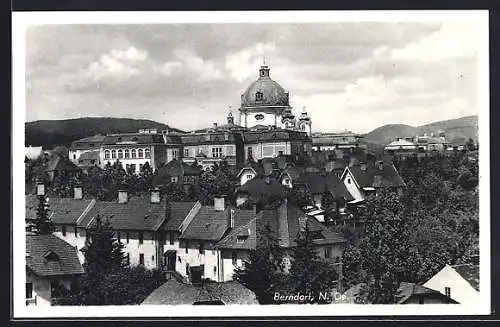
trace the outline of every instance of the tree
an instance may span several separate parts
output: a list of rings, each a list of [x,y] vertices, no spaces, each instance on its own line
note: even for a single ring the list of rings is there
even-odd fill
[[[293,251],[291,255],[291,265],[289,273],[286,279],[287,287],[291,295],[297,292],[304,294],[312,294],[316,295],[315,300],[319,303],[325,303],[326,300],[321,299],[318,295],[321,293],[328,293],[338,286],[338,266],[319,257],[313,243],[313,234],[308,228],[307,220],[305,220],[303,230],[299,231]]]
[[[279,244],[274,232],[268,223],[261,228],[257,234],[257,246],[255,250],[251,250],[249,256],[245,261],[243,267],[237,267],[234,272],[234,279],[238,281],[255,293],[260,304],[273,304],[274,291],[279,291],[282,284],[284,274],[283,255],[283,251]]]
[[[335,212],[331,212],[335,209],[335,200],[333,196],[329,190],[325,189],[321,199],[321,207],[325,212],[325,216],[326,220],[331,220],[333,215],[335,214]]]
[[[42,195],[39,195],[38,198],[37,215],[35,221],[34,228],[35,226],[35,232],[40,235],[44,235],[51,234],[54,230],[54,226],[49,216],[49,199]]]
[[[309,190],[310,189],[299,187],[301,188],[293,187],[289,192],[287,197],[288,197],[291,203],[293,203],[302,208],[303,207],[308,206],[313,204],[313,201],[312,196]]]

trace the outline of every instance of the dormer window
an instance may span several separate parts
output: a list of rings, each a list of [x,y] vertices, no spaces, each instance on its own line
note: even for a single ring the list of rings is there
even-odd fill
[[[256,95],[256,101],[262,101],[263,99],[263,93],[261,92],[257,92]],[[262,71],[261,74],[261,76],[264,76],[265,72]]]
[[[244,243],[247,238],[247,236],[238,235],[236,239],[237,243],[242,244],[240,243]]]
[[[48,261],[58,261],[59,259],[59,255],[54,252],[50,250],[44,254],[44,258]]]

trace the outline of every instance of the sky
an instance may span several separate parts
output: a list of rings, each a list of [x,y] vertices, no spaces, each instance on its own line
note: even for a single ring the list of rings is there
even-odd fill
[[[185,130],[209,127],[213,122],[224,123],[229,110],[239,119],[240,96],[251,82],[258,78],[258,70],[264,56],[271,69],[270,76],[290,93],[290,101],[297,115],[305,108],[311,117],[313,132],[332,132],[348,130],[363,133],[386,124],[400,123],[416,126],[436,121],[477,114],[477,28],[471,21],[447,21],[438,22],[379,22],[219,24],[40,25],[28,27],[26,34],[26,121],[88,117],[119,117],[149,119]]]

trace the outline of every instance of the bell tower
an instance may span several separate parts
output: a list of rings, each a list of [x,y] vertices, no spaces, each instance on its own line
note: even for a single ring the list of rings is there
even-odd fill
[[[303,132],[306,132],[308,136],[311,136],[311,128],[312,122],[306,111],[305,107],[303,107],[302,112],[299,118],[299,130]]]

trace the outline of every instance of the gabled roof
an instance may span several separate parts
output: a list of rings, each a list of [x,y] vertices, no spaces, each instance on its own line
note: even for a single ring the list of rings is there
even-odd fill
[[[398,304],[402,304],[404,303],[413,296],[422,296],[424,295],[430,297],[438,298],[446,302],[453,303],[457,303],[456,301],[446,296],[435,290],[433,290],[418,284],[406,282],[401,282],[397,292]]]
[[[412,147],[416,148],[416,147],[415,143],[408,141],[404,139],[398,139],[386,145],[386,148],[390,148],[395,147],[393,148],[402,147]]]
[[[379,188],[388,187],[404,187],[405,183],[392,163],[383,163],[382,169],[378,169],[372,162],[366,164],[366,169],[362,169],[362,165],[357,165],[347,168],[351,173],[357,184],[360,188],[369,187]]]
[[[71,275],[82,274],[84,271],[78,257],[77,249],[63,240],[53,235],[26,235],[26,266],[35,274],[39,276],[52,276]]]
[[[50,197],[48,202],[49,206],[49,217],[54,224],[67,224],[76,225],[79,219],[83,219],[86,214],[92,207],[95,203],[95,200],[66,198],[54,197]],[[26,218],[27,220],[36,219],[36,212],[38,204],[38,197],[35,195],[25,195]]]
[[[295,182],[295,184],[303,184],[307,185],[312,194],[321,194],[325,192],[325,191],[329,191],[335,199],[339,199],[343,198],[349,201],[354,199],[345,186],[335,174],[331,173],[303,173]]]
[[[179,231],[184,220],[193,208],[197,202],[170,202],[168,204],[167,217],[165,223],[161,226],[160,230]]]
[[[305,168],[300,166],[293,166],[295,167],[291,167],[284,169],[280,177],[281,180],[285,175],[288,175],[294,182],[305,170]]]
[[[104,145],[108,145],[131,144],[142,144],[146,145],[155,144],[164,144],[164,140],[162,134],[157,134],[135,133],[123,133],[121,134],[112,134],[106,135],[102,143]]]
[[[479,265],[465,264],[462,264],[458,265],[454,265],[450,267],[453,269],[463,278],[475,289],[479,292]]]
[[[98,160],[99,158],[99,150],[95,150],[97,151],[89,151],[82,153],[78,159],[79,160]]]
[[[98,149],[101,144],[104,140],[105,136],[101,135],[98,134],[93,136],[80,139],[72,142],[70,148],[72,150],[85,149],[94,148]]]
[[[77,171],[78,167],[72,163],[69,159],[56,155],[49,162],[46,171]]]
[[[238,179],[245,171],[249,170],[253,170],[256,175],[261,175],[264,173],[264,169],[258,163],[254,162],[247,162],[245,166],[244,165],[237,175]]]
[[[235,227],[222,239],[217,243],[216,247],[226,249],[255,249],[257,244],[257,237],[256,233],[257,227],[257,219],[263,215],[260,212],[256,214],[253,213],[253,211],[245,210],[237,210],[238,213],[235,217]],[[238,240],[239,237],[244,237],[241,243]]]
[[[274,178],[270,177],[258,176],[247,182],[236,191],[236,193],[244,193],[248,194],[250,200],[254,203],[261,202],[264,200],[271,198],[276,198],[280,199],[285,197],[286,193],[286,188]]]
[[[197,176],[201,175],[202,170],[198,167],[195,167],[188,164],[179,159],[173,160],[158,169],[153,181],[153,185],[163,185],[168,184],[171,182],[170,178],[172,177],[193,176]]]
[[[150,197],[134,197],[129,196],[128,202],[124,203],[101,201],[97,201],[93,207],[82,221],[82,225],[88,227],[99,213],[102,219],[108,219],[115,230],[127,230],[156,231],[163,224],[166,218],[166,210],[167,204],[165,200],[160,201],[160,203],[151,203]]]
[[[185,239],[216,241],[220,240],[226,231],[228,227],[229,208],[227,208],[223,211],[216,211],[213,206],[202,206],[198,212],[194,217],[185,230],[178,238]]]
[[[194,285],[182,283],[172,278],[152,292],[141,304],[144,305],[190,305],[202,302],[214,302],[219,301],[226,305],[237,304],[258,304],[255,294],[241,284],[235,281],[223,282],[219,283],[213,282],[206,282],[201,285]]]

